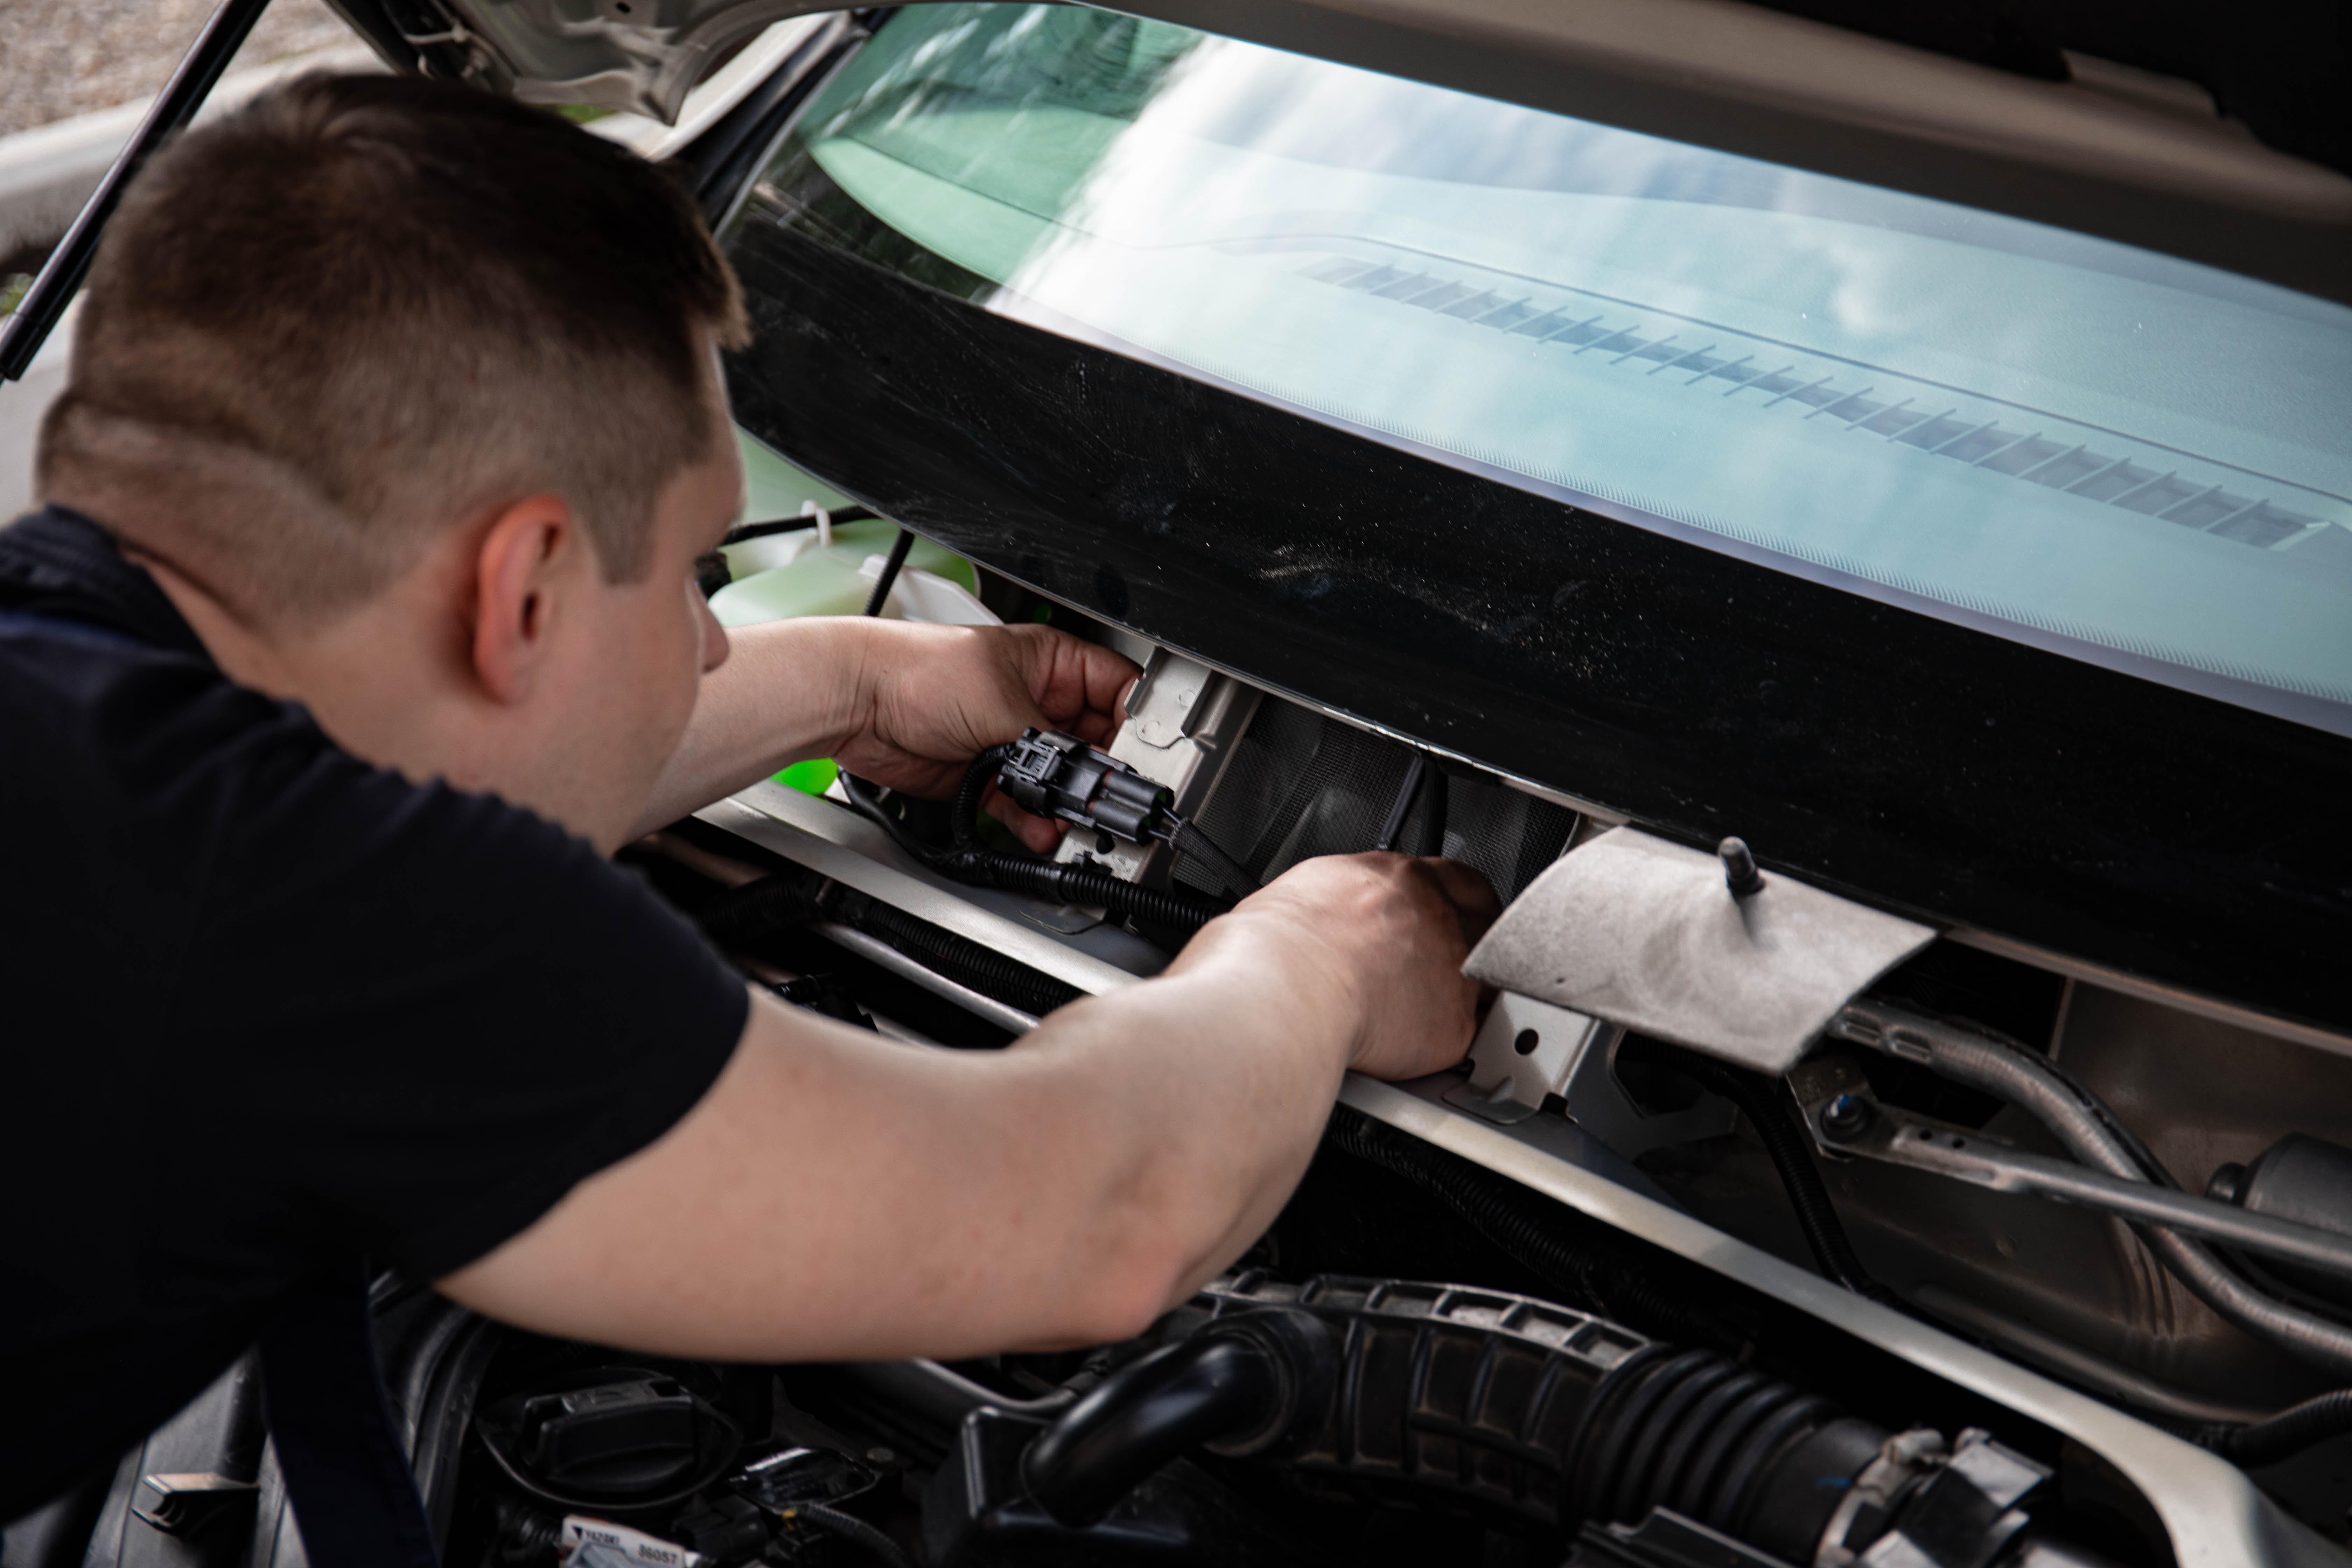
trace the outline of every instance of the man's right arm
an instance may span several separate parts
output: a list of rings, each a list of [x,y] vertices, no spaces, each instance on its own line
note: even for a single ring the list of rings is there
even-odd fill
[[[761,997],[733,1058],[706,1098],[667,1136],[582,1184],[534,1226],[439,1284],[446,1294],[490,1316],[546,1332],[661,1353],[760,1361],[949,1357],[1125,1339],[1240,1254],[1271,1221],[1309,1162],[1345,1069],[1406,1078],[1451,1066],[1467,1047],[1475,995],[1458,966],[1494,904],[1481,878],[1451,863],[1365,855],[1308,862],[1205,929],[1162,977],[1068,1006],[1002,1053],[908,1047]]]

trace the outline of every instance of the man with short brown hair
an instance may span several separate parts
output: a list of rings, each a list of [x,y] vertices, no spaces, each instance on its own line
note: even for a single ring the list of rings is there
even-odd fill
[[[194,1394],[318,1279],[352,1276],[362,1253],[522,1327],[659,1353],[764,1361],[950,1355],[1124,1338],[1234,1257],[1265,1227],[1307,1164],[1345,1068],[1406,1077],[1447,1066],[1467,1044],[1474,996],[1457,966],[1492,894],[1463,868],[1385,855],[1312,860],[1204,929],[1161,978],[1067,1007],[1003,1053],[913,1050],[756,994],[606,853],[637,835],[810,755],[913,793],[945,794],[976,752],[1037,724],[1107,739],[1133,668],[1112,652],[1044,628],[944,628],[849,618],[719,631],[691,574],[737,514],[742,489],[716,357],[742,330],[735,287],[689,205],[656,172],[551,117],[444,84],[352,78],[303,81],[187,136],[141,176],[94,268],[67,390],[44,429],[41,511],[0,532],[0,715],[14,1128],[0,1154],[9,1208],[0,1334],[16,1352],[0,1452],[0,1520],[56,1494]],[[1049,848],[1052,826],[1010,814],[1029,843]]]
[[[739,289],[683,191],[623,150],[540,110],[450,85],[368,76],[299,81],[160,158],[135,184],[110,226],[80,312],[68,384],[44,418],[37,463],[43,494],[104,520],[119,541],[165,553],[244,620],[318,623],[373,596],[405,572],[449,518],[537,489],[581,496],[582,521],[614,581],[639,581],[652,562],[654,507],[664,484],[712,450],[726,419],[710,389],[708,346],[741,347],[748,331]]]

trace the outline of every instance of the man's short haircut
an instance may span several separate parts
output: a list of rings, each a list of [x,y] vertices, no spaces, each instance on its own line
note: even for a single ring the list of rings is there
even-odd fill
[[[142,171],[104,237],[82,306],[66,389],[44,420],[39,488],[200,578],[236,612],[261,621],[313,621],[371,597],[415,564],[436,530],[536,493],[562,494],[583,519],[608,581],[637,582],[649,567],[656,499],[670,479],[716,448],[718,407],[695,328],[731,348],[747,335],[739,288],[685,192],[637,156],[547,112],[452,84],[382,75],[301,79],[179,139]]]

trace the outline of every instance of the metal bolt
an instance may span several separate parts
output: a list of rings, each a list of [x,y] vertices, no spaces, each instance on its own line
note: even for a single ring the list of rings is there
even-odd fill
[[[1722,839],[1717,851],[1724,868],[1728,889],[1736,898],[1746,899],[1762,889],[1763,879],[1752,853],[1742,838],[1734,837]]]
[[[2240,1204],[2243,1201],[2247,1174],[2246,1165],[2231,1162],[2221,1165],[2213,1171],[2206,1190],[2207,1196],[2221,1203]]]
[[[1837,1095],[1822,1110],[1821,1120],[1822,1131],[1831,1138],[1841,1141],[1850,1140],[1860,1135],[1869,1128],[1874,1119],[1874,1110],[1871,1101],[1854,1093],[1847,1092]]]

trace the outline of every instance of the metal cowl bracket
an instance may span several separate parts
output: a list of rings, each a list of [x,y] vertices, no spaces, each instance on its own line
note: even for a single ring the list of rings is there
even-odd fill
[[[1464,972],[1474,978],[1778,1078],[1794,1067],[1839,1008],[1886,971],[1933,940],[1933,930],[1809,886],[1784,874],[1761,875],[1744,845],[1723,858],[1619,826],[1571,850],[1519,895],[1471,954]]]
[[[1616,1153],[1629,1160],[1654,1149],[1729,1132],[1737,1115],[1728,1100],[1704,1093],[1690,1107],[1655,1113],[1636,1103],[1615,1075],[1614,1056],[1624,1032],[1591,1016],[1506,991],[1496,998],[1471,1045],[1469,1081],[1444,1092],[1446,1102],[1503,1126],[1526,1121],[1557,1096],[1567,1118]]]

